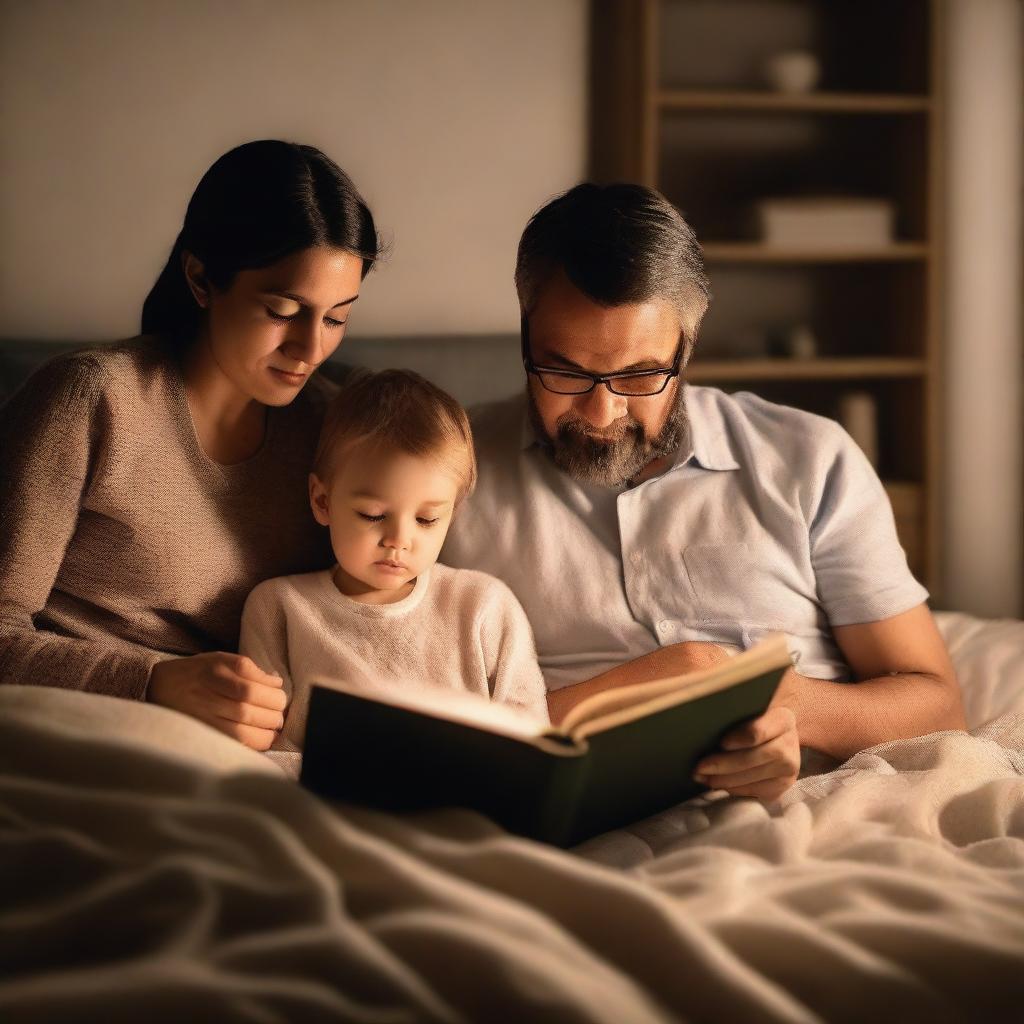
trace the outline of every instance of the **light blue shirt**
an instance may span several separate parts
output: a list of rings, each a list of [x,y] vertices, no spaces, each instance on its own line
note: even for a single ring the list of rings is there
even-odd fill
[[[522,603],[533,628],[541,665],[549,690],[577,682],[663,646],[686,640],[712,641],[735,650],[745,649],[770,630],[786,632],[799,672],[817,678],[851,678],[829,627],[887,619],[925,601],[928,592],[911,576],[896,534],[891,507],[877,475],[855,442],[834,421],[743,393],[729,395],[715,388],[684,386],[690,434],[667,471],[632,488],[612,488],[578,482],[557,468],[534,438],[523,396],[477,409],[473,417],[479,469],[477,490],[457,513],[441,556],[448,565],[483,570],[504,580]]]

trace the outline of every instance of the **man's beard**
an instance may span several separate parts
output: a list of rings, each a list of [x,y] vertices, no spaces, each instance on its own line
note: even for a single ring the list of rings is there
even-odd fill
[[[609,431],[598,435],[583,418],[572,412],[566,413],[557,421],[555,437],[547,435],[532,392],[528,387],[529,413],[533,427],[544,449],[557,467],[578,481],[606,486],[620,486],[636,478],[649,463],[676,452],[688,434],[683,385],[676,383],[676,393],[664,425],[653,439],[648,437],[642,424],[627,415],[615,422]]]

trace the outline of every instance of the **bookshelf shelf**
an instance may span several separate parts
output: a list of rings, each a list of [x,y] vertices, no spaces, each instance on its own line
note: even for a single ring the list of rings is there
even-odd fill
[[[655,104],[664,111],[741,111],[873,114],[917,114],[931,112],[933,105],[931,96],[918,95],[824,92],[789,94],[749,90],[735,90],[670,89],[657,91]]]
[[[725,242],[705,241],[702,245],[706,261],[722,263],[796,264],[807,263],[854,263],[919,261],[928,259],[930,252],[929,244],[922,242],[897,242],[882,248],[858,250],[846,249],[793,249],[772,247],[756,242]]]
[[[929,371],[927,362],[920,359],[876,358],[763,359],[703,360],[696,354],[686,371],[686,378],[694,383],[777,381],[827,381],[887,379],[914,379],[926,377]]]

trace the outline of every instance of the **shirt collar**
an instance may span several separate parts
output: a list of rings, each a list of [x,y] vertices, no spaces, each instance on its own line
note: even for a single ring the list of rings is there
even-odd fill
[[[703,389],[696,393],[691,385],[684,382],[684,401],[687,414],[687,431],[674,459],[672,469],[685,465],[692,460],[705,469],[716,471],[737,470],[740,466],[735,457],[721,417],[716,406],[702,400]],[[525,451],[540,443],[529,413],[528,404],[524,401],[520,442],[520,450]]]
[[[729,435],[716,404],[705,400],[708,389],[694,387],[684,382],[684,400],[687,416],[687,436],[680,446],[673,464],[673,469],[686,464],[692,460],[704,469],[715,471],[737,470],[741,466],[736,459]]]

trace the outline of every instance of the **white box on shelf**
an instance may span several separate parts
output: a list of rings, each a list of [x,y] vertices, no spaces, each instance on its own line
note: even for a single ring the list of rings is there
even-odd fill
[[[894,242],[895,209],[892,203],[884,199],[839,196],[809,197],[766,198],[755,202],[756,223],[762,242],[767,246],[781,248],[858,250],[885,247]]]

